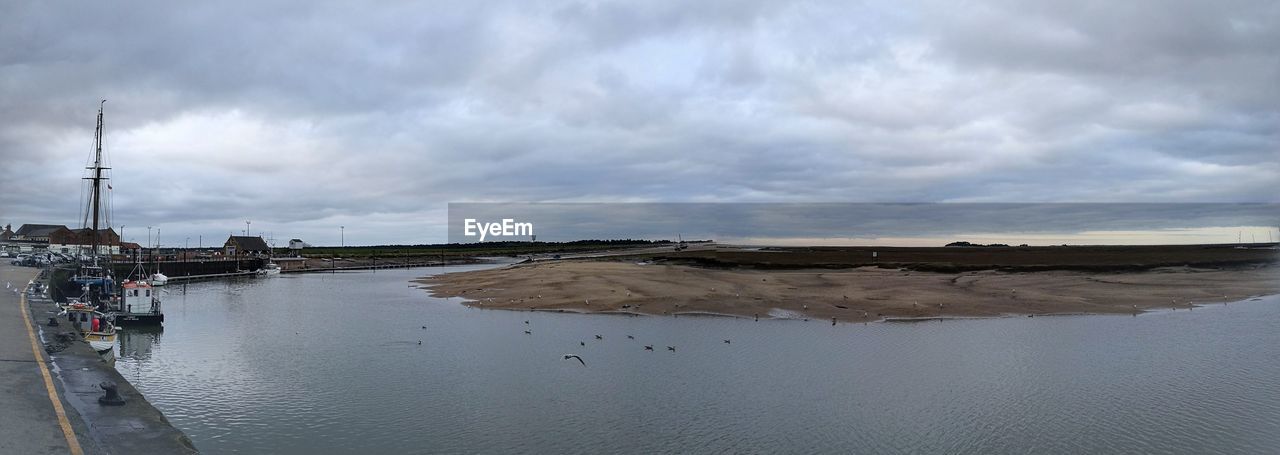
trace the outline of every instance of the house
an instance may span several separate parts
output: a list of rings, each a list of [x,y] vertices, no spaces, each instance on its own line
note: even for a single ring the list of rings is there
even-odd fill
[[[14,235],[14,233],[11,229],[11,225],[6,224],[3,229],[0,233],[0,241],[7,241],[11,239]]]
[[[290,254],[290,256],[297,257],[301,256],[302,249],[308,247],[313,246],[309,244],[300,239],[290,239],[288,247]]]
[[[89,253],[95,243],[98,247],[98,254],[120,254],[120,237],[112,228],[100,229],[95,233],[91,228],[85,228],[72,230],[62,227],[62,229],[55,230],[48,235],[48,247],[50,251],[66,253]]]
[[[142,251],[141,245],[133,242],[121,242],[119,245],[120,253],[126,255],[133,257],[140,255]]]
[[[33,224],[23,224],[12,236],[12,240],[49,243],[50,236],[56,233],[65,235],[71,231],[63,225]]]
[[[224,244],[224,251],[227,256],[242,256],[265,255],[270,252],[270,248],[265,241],[261,237],[253,236],[230,236]]]

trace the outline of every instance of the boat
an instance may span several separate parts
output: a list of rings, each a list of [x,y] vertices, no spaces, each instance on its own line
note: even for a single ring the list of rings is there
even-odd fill
[[[148,283],[152,286],[165,286],[167,283],[168,277],[160,272],[157,272],[151,275]]]
[[[104,311],[115,292],[115,281],[112,275],[110,245],[101,244],[101,221],[110,227],[110,204],[102,201],[104,181],[111,179],[103,172],[111,169],[103,166],[104,104],[103,99],[97,117],[93,145],[92,166],[85,168],[91,172],[83,179],[89,182],[88,189],[89,200],[84,208],[81,232],[87,232],[91,247],[87,255],[81,252],[79,266],[71,281],[84,291],[80,302]],[[104,246],[108,247],[105,255],[101,249]]]
[[[164,315],[161,307],[160,290],[155,288],[152,284],[146,281],[139,281],[125,280],[121,286],[122,294],[117,307],[113,314],[115,322],[120,326],[163,325]]]
[[[273,262],[268,262],[262,270],[262,274],[269,276],[273,275],[277,275],[281,273],[281,269],[279,265]]]
[[[116,328],[107,314],[95,310],[93,306],[73,298],[63,309],[68,321],[74,327],[79,330],[86,342],[98,353],[105,353],[113,350],[117,339]]]

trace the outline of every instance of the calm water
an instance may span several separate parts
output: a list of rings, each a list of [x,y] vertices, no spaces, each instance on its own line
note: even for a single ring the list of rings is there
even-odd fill
[[[357,273],[285,275],[276,278],[210,282],[171,287],[165,303],[167,322],[163,333],[129,332],[122,336],[117,368],[206,453],[597,453],[714,452],[737,453],[1095,453],[1099,452],[1278,453],[1280,442],[1280,298],[1148,315],[995,319],[899,324],[838,325],[816,322],[556,314],[470,309],[409,286],[409,280],[441,268]],[[580,353],[587,365],[560,359],[564,353]]]

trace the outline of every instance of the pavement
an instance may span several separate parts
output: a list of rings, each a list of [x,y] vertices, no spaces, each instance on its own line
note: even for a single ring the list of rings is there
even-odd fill
[[[11,289],[0,290],[0,454],[84,453],[89,454],[190,454],[198,453],[189,439],[177,429],[107,362],[83,341],[75,340],[65,344],[53,354],[46,354],[45,345],[56,344],[60,334],[77,337],[68,323],[48,328],[47,321],[59,311],[50,300],[39,295],[22,296]],[[23,287],[38,274],[39,269],[0,265],[0,282],[9,281],[11,287]],[[104,394],[98,384],[104,381],[114,381],[126,403],[122,406],[101,406],[97,400]],[[37,339],[37,349],[33,352],[28,326]],[[29,318],[24,321],[20,307],[25,301]]]
[[[41,344],[34,352],[21,306],[24,300],[19,292],[38,274],[39,269],[4,265],[0,265],[0,309],[0,454],[52,454],[83,453],[70,418],[59,419],[45,381],[46,358]],[[59,398],[56,404],[65,410],[69,406]],[[62,421],[71,432],[70,439],[64,433]],[[83,423],[78,421],[80,429],[84,429]],[[70,448],[73,444],[78,448],[74,451]],[[55,387],[55,398],[60,396]]]

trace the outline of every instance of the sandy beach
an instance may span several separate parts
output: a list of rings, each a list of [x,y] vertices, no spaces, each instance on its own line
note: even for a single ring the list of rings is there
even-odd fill
[[[1280,293],[1280,267],[1270,262],[1211,268],[1204,266],[1159,266],[1136,271],[1100,272],[1064,270],[1016,271],[993,269],[944,273],[875,266],[844,268],[800,268],[703,267],[663,260],[655,262],[633,259],[595,260],[543,261],[487,270],[442,275],[418,280],[436,297],[463,297],[470,306],[499,309],[592,312],[617,312],[656,315],[709,313],[761,318],[790,317],[858,322],[897,318],[976,317],[1094,313],[1124,314],[1157,309],[1187,309],[1199,304],[1236,301],[1260,295]]]

